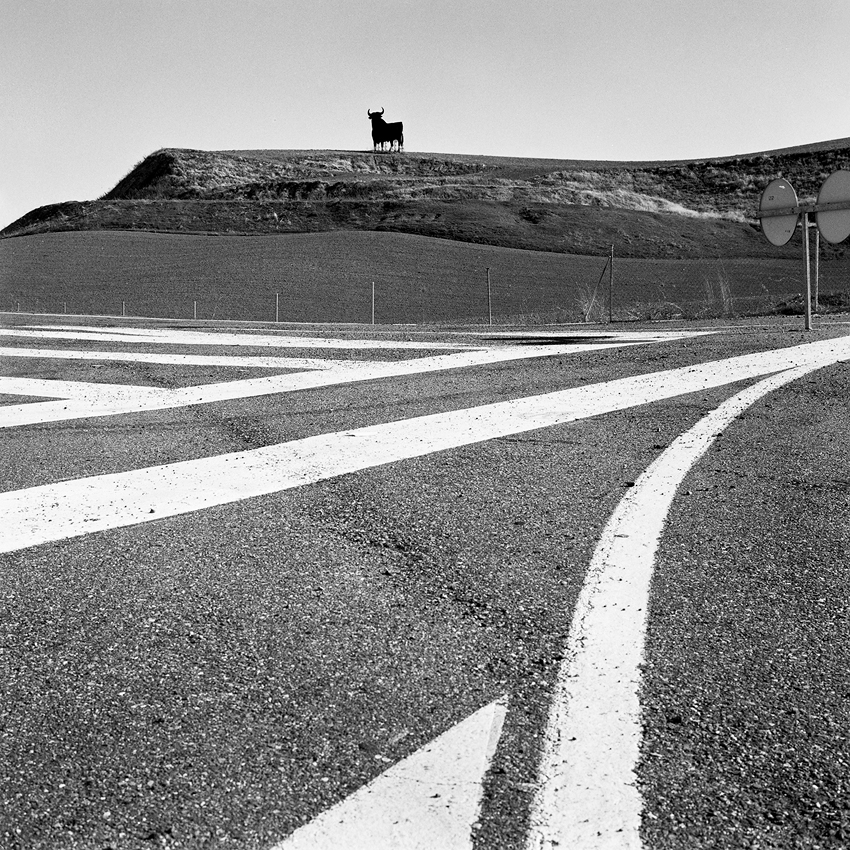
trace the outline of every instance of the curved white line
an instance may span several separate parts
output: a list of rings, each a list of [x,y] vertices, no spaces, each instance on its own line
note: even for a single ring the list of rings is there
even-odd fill
[[[657,548],[673,497],[685,476],[723,430],[748,407],[768,393],[828,363],[802,365],[771,376],[738,393],[681,435],[648,467],[618,505],[602,532],[574,613],[566,651],[551,706],[526,844],[527,850],[574,847],[589,850],[637,850],[642,846],[639,834],[642,806],[635,775],[642,733],[638,698],[650,585]]]

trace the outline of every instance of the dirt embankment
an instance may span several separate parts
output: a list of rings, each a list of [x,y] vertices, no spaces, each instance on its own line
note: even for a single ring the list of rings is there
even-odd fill
[[[283,233],[346,230],[390,231],[500,246],[579,254],[602,254],[614,243],[620,256],[666,258],[777,256],[777,250],[761,239],[754,217],[761,190],[778,175],[791,179],[802,199],[813,197],[823,179],[832,171],[850,165],[850,139],[795,149],[704,161],[631,163],[548,160],[439,154],[326,151],[204,151],[165,149],[149,155],[100,200],[52,205],[32,211],[2,231],[3,237],[61,230],[139,230],[168,232]]]

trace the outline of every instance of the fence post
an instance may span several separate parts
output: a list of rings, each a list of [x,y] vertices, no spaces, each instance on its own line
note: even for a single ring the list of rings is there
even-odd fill
[[[275,292],[275,322],[278,323],[279,321],[279,292]]]
[[[614,273],[614,246],[612,243],[609,264],[609,291],[608,304],[609,324],[613,322],[613,295]]]
[[[371,324],[374,325],[375,323],[375,284],[372,280],[371,291]]]
[[[491,327],[493,323],[492,318],[492,307],[491,290],[490,269],[488,266],[486,270],[487,278],[487,288],[488,310],[488,316],[489,324]]]
[[[193,319],[197,319],[197,300],[193,300]]]
[[[125,305],[125,301],[123,300],[122,299],[121,306],[121,314],[123,318],[126,314]]]

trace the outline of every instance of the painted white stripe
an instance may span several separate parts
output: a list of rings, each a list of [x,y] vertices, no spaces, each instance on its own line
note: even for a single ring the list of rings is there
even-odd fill
[[[325,369],[349,366],[353,361],[336,360],[317,358],[275,357],[259,356],[164,354],[136,352],[119,352],[64,349],[48,349],[0,347],[0,356],[40,359],[57,359],[147,363],[152,364],[187,366],[202,366],[248,368],[278,368],[298,370],[309,369]]]
[[[0,336],[57,339],[88,340],[180,345],[269,347],[274,348],[385,349],[386,350],[402,349],[426,350],[479,348],[468,344],[428,341],[353,339],[235,333],[216,333],[179,330],[61,325],[46,325],[0,329]]]
[[[26,325],[20,327],[52,335],[65,331],[81,333],[87,340],[93,336],[114,335],[125,341],[129,337],[150,342],[181,344],[222,345],[251,345],[275,347],[387,348],[436,349],[446,348],[455,349],[477,348],[484,346],[447,342],[400,340],[346,339],[277,334],[237,333],[185,330],[172,328],[139,328],[115,326]],[[607,329],[601,330],[588,329],[584,326],[572,326],[568,328],[515,331],[478,331],[450,332],[449,335],[476,336],[484,340],[498,338],[512,339],[574,337],[584,337],[590,342],[600,338],[625,342],[652,341],[667,341],[713,334],[715,330],[647,330],[631,331]],[[376,332],[376,328],[369,328],[370,335]]]
[[[482,797],[482,784],[500,736],[506,710],[504,701],[500,700],[484,707],[328,810],[275,846],[272,850],[421,850],[461,850],[472,847],[472,828],[479,815]]]
[[[514,346],[392,361],[350,361],[320,373],[316,371],[216,383],[171,390],[145,387],[135,394],[131,386],[82,383],[75,390],[73,383],[38,379],[0,377],[0,393],[71,399],[75,401],[29,403],[0,407],[0,428],[92,417],[134,413],[282,393],[355,382],[469,367],[530,358],[567,355],[610,348],[607,344],[590,343],[577,345],[553,346]],[[641,340],[635,344],[647,344],[654,340]]]
[[[147,404],[154,404],[167,390],[154,387],[146,387],[130,384],[117,384],[20,377],[0,377],[0,392],[9,395],[37,396],[86,401],[93,405],[107,402],[117,407],[130,404],[137,404],[140,409],[146,409]]]
[[[88,333],[82,331],[74,332],[63,332],[49,328],[44,330],[30,329],[23,327],[4,328],[0,329],[0,337],[7,337],[31,339],[32,338],[58,340],[76,340],[85,341],[135,343],[148,343],[151,341],[145,337],[134,334],[121,334],[116,331],[97,333],[92,332]]]
[[[813,367],[850,359],[850,337],[843,338],[567,390],[307,438],[253,450],[46,485],[0,494],[0,527],[4,530],[0,551],[10,551],[61,539],[160,519],[304,485],[391,462],[637,406],[802,365]]]
[[[619,341],[636,341],[651,338],[657,341],[667,341],[714,334],[716,329],[704,330],[667,330],[663,331],[655,330],[626,331],[618,330],[589,330],[584,325],[578,326],[567,325],[556,329],[542,329],[530,328],[520,331],[465,331],[463,336],[479,337],[485,340],[498,339],[526,339],[581,337],[591,340],[595,338],[611,339]]]
[[[650,584],[657,548],[674,494],[688,472],[718,436],[740,413],[766,394],[826,364],[809,364],[774,375],[736,394],[674,441],[646,470],[616,508],[603,531],[575,610],[567,647],[554,694],[539,769],[539,784],[532,808],[527,843],[528,850],[574,847],[584,850],[639,850],[642,803],[635,777],[641,739],[639,692]]]

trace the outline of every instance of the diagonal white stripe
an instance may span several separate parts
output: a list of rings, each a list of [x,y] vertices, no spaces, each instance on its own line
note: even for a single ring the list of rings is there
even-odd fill
[[[349,365],[354,361],[308,358],[256,356],[167,354],[136,352],[100,351],[65,349],[51,349],[0,347],[0,357],[15,357],[37,359],[63,359],[196,366],[211,366],[245,368],[310,369],[325,369]]]
[[[283,490],[404,459],[633,407],[798,366],[817,366],[850,359],[850,336],[838,339],[730,359],[466,409],[312,437],[248,451],[29,488],[0,495],[0,528],[4,529],[0,551],[10,551],[98,531],[142,523]]]
[[[43,326],[27,326],[23,328],[9,328],[0,330],[0,336],[31,337],[51,339],[66,339],[183,345],[269,347],[276,348],[392,349],[464,349],[472,346],[462,343],[398,340],[352,339],[244,333],[216,333],[187,330],[56,325]]]
[[[330,369],[199,385],[178,389],[170,389],[24,378],[0,377],[0,393],[67,399],[74,401],[32,403],[0,406],[0,428],[164,409],[289,392],[348,383],[478,366],[515,360],[573,354],[611,348],[610,344],[589,343],[576,345],[511,346],[392,361],[340,362]],[[642,338],[622,345],[647,344],[658,340]]]

